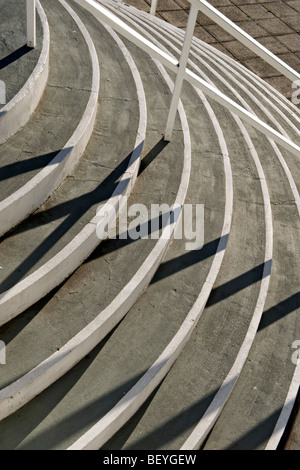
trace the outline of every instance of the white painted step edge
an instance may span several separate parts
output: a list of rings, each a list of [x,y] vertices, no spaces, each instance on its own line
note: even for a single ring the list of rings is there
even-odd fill
[[[24,85],[21,89],[5,106],[0,109],[0,145],[11,136],[17,132],[21,127],[25,125],[36,108],[44,92],[48,77],[49,65],[50,35],[49,27],[46,15],[39,1],[37,1],[37,10],[42,24],[43,34],[43,40],[42,49],[37,63],[33,71]]]
[[[133,277],[109,305],[89,324],[59,350],[22,377],[7,387],[0,391],[0,419],[3,419],[28,402],[62,376],[83,358],[87,354],[119,323],[149,284],[163,258],[170,243],[180,216],[181,210],[185,200],[190,177],[191,165],[191,146],[187,123],[186,119],[183,124],[185,140],[185,155],[181,181],[174,206],[175,217],[173,222],[165,228],[159,240],[144,262]],[[170,231],[170,236],[165,235]],[[91,230],[95,233],[95,227]]]
[[[266,244],[263,276],[259,295],[252,319],[248,330],[239,352],[231,369],[211,404],[200,421],[182,447],[181,450],[194,450],[200,447],[216,422],[231,393],[243,367],[255,336],[263,310],[269,286],[273,244],[272,211],[264,174],[257,154],[242,122],[236,116],[235,119],[243,134],[258,171],[262,188],[262,192],[264,199],[266,234]],[[288,420],[288,414],[292,408],[292,404],[295,400],[295,379],[293,378],[290,389],[293,391],[289,393],[276,427],[274,431],[274,437],[270,438],[269,445],[269,449],[275,446],[283,432]],[[296,204],[300,214],[299,195],[295,183],[277,146],[270,138],[269,140],[287,176],[292,191],[295,197]],[[242,86],[243,91],[246,92],[253,101],[257,103],[255,96],[244,87]],[[238,98],[246,108],[252,110],[237,92]],[[237,80],[233,79],[231,74],[225,71],[227,77],[232,79],[238,85]],[[269,111],[263,106],[264,113],[268,115]],[[157,36],[163,40],[164,38],[156,31]],[[204,60],[198,59],[204,64],[209,67]],[[198,73],[201,75],[201,70],[196,67]],[[208,77],[204,76],[205,81],[209,81]],[[167,42],[175,49],[176,49],[168,40]],[[278,128],[281,126],[275,121]],[[191,55],[196,55],[191,50]],[[147,21],[150,27],[151,21]],[[227,86],[231,87],[226,80]],[[216,76],[220,76],[216,71]],[[280,130],[284,133],[284,129]]]
[[[81,120],[73,134],[62,150],[58,153],[54,159],[28,182],[7,198],[0,202],[0,237],[19,223],[40,206],[73,170],[81,157],[92,134],[97,111],[99,90],[100,86],[100,71],[98,57],[92,40],[87,30],[80,19],[64,0],[59,0],[76,22],[88,46],[92,62],[92,80],[91,93],[84,113]]]
[[[265,94],[267,93],[270,97],[272,99],[276,100],[277,104],[283,106],[295,119],[299,120],[300,110],[297,106],[266,81],[246,67],[227,55],[220,51],[212,45],[206,43],[202,40],[194,36],[194,42],[198,44],[200,47],[208,49],[214,54],[233,66],[238,67],[247,76],[252,78]],[[135,15],[143,18],[146,22],[156,24],[160,30],[165,29],[173,32],[174,34],[179,35],[183,38],[185,33],[185,30],[174,25],[158,17],[150,15],[147,12],[140,10],[132,5],[124,3],[117,3],[117,9],[130,11]],[[115,9],[116,7],[116,0],[96,0],[100,3],[112,4]]]
[[[271,204],[267,185],[264,173],[257,152],[254,147],[252,141],[243,124],[237,116],[233,116],[240,128],[256,166],[262,191],[265,216],[265,249],[264,266],[259,293],[253,315],[246,334],[239,351],[231,368],[221,386],[203,416],[181,448],[181,450],[192,450],[199,449],[213,427],[221,413],[236,383],[247,358],[256,334],[262,316],[265,303],[267,297],[270,280],[273,248],[273,228]]]

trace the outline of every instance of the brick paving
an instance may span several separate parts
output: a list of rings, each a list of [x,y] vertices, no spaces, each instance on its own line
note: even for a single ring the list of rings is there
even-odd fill
[[[211,4],[239,26],[298,72],[300,71],[300,0],[283,1],[279,0],[208,0]],[[290,100],[295,90],[290,81],[236,40],[224,30],[199,11],[194,35],[232,57],[247,67],[269,83]],[[185,28],[187,22],[190,5],[189,0],[158,0],[157,16],[180,28]],[[126,0],[126,2],[144,11],[150,12],[151,0]]]

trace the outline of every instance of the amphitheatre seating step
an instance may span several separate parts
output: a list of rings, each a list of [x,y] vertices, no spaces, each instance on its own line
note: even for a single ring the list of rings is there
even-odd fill
[[[91,256],[58,291],[54,293],[52,300],[45,305],[43,301],[29,309],[4,328],[4,337],[10,338],[14,336],[13,331],[18,331],[20,324],[25,336],[19,335],[10,342],[8,353],[29,346],[28,338],[38,330],[48,334],[57,330],[54,325],[62,320],[73,328],[62,329],[60,337],[41,338],[35,353],[29,347],[28,362],[23,361],[19,364],[22,374],[26,372],[59,348],[60,348],[111,303],[114,298],[130,280],[157,242],[150,234],[148,240],[135,240],[122,231],[126,235],[126,239],[108,240],[102,243]],[[128,210],[134,203],[143,204],[151,215],[150,203],[159,204],[163,201],[171,206],[178,191],[183,165],[183,145],[181,132],[177,132],[178,136],[174,142],[164,145],[159,127],[163,124],[167,114],[168,94],[158,78],[154,77],[144,85],[148,96],[153,96],[153,89],[157,90],[155,98],[160,108],[149,108],[148,120],[152,129],[147,136],[146,155],[141,166],[140,176],[128,201]],[[132,107],[111,109],[111,125],[106,118],[106,135],[99,125],[96,133],[105,135],[106,149],[105,154],[114,156],[112,162],[117,158],[122,159],[128,151],[125,146],[126,138],[121,139],[121,129],[119,129],[117,142],[121,145],[117,147],[114,135],[117,129],[116,122],[123,111],[123,117],[132,110],[132,117],[139,112]],[[128,76],[120,91],[119,98],[115,100],[123,102],[123,107],[131,101],[129,92],[132,84]],[[6,374],[1,377],[2,386],[15,379],[21,372],[16,370],[16,364],[13,360],[11,366],[5,369]],[[110,40],[97,22],[93,28],[93,36],[95,40],[99,35],[99,45]],[[62,309],[53,308],[58,299],[64,306],[70,302],[74,307],[66,311],[61,319]],[[103,65],[102,74],[104,84],[111,80],[109,70]],[[95,174],[98,159],[101,172],[101,153],[98,158],[95,151],[92,170]],[[128,115],[125,123],[131,126],[127,136],[134,137],[134,126]],[[148,160],[156,150],[159,154],[155,159],[155,164],[150,165]],[[43,327],[45,316],[54,329],[46,330]],[[110,192],[110,186],[116,182],[109,176],[106,191]],[[108,110],[109,102],[115,101],[108,97],[103,99],[107,104],[101,108]],[[82,321],[72,322],[74,315],[82,315]],[[125,66],[116,50],[116,58],[125,70]],[[107,43],[106,49],[110,57],[114,46],[112,42],[110,50]],[[95,150],[100,143],[98,137],[95,141]],[[70,182],[70,189],[74,184],[74,176]],[[162,174],[166,175],[163,181],[158,176]],[[103,114],[101,114],[99,122],[103,122]],[[88,179],[83,179],[84,184],[88,183]],[[28,325],[24,329],[24,319]],[[100,197],[98,204],[104,202]],[[148,219],[143,223],[148,226]],[[94,205],[91,210],[96,211]],[[61,301],[64,294],[65,301]],[[31,319],[34,314],[34,323]],[[119,175],[115,169],[114,174]],[[112,172],[107,170],[108,175]],[[69,320],[66,315],[70,315]]]
[[[204,281],[218,244],[217,240],[221,232],[224,215],[224,177],[223,160],[221,150],[216,150],[214,141],[216,134],[214,124],[208,115],[201,125],[203,139],[197,140],[199,129],[193,131],[192,142],[194,153],[204,158],[193,158],[189,187],[186,202],[192,204],[207,202],[208,209],[205,223],[207,227],[208,245],[204,250],[186,251],[184,240],[173,241],[172,246],[180,246],[158,272],[150,287],[132,309],[130,313],[108,340],[109,350],[97,347],[90,355],[94,358],[90,365],[91,378],[94,376],[91,392],[94,396],[93,401],[98,401],[103,393],[111,390],[110,398],[103,403],[103,410],[91,409],[91,415],[96,411],[95,418],[105,411],[120,398],[128,386],[124,390],[116,384],[124,377],[132,377],[133,381],[156,356],[159,351],[173,335],[186,313],[185,303],[190,304]],[[187,171],[183,172],[183,159],[188,160],[189,139],[185,134],[185,148],[183,148],[181,125],[177,120],[173,140],[163,148],[152,163],[148,164],[150,152],[161,142],[161,129],[166,119],[170,94],[167,90],[162,78],[153,70],[153,66],[146,56],[135,49],[135,61],[139,69],[143,70],[143,74],[149,114],[148,118],[150,131],[147,135],[146,155],[142,162],[140,175],[129,200],[129,206],[135,202],[148,205],[163,202],[170,205],[176,198],[180,181],[187,179]],[[69,291],[75,293],[80,312],[84,302],[84,315],[88,315],[89,310],[99,313],[105,300],[104,308],[115,292],[123,287],[125,280],[129,281],[150,250],[158,243],[156,239],[123,242],[111,240],[104,242],[85,264],[67,282],[58,295],[60,300],[64,290],[68,302]],[[205,107],[194,91],[187,90],[184,99],[189,120],[195,121],[199,109],[206,113]],[[48,422],[40,422],[40,429],[33,442],[29,436],[28,447],[43,447],[47,434]],[[74,392],[74,398],[68,401],[66,411],[76,413],[82,400],[78,401],[78,393],[81,394],[81,384]],[[97,295],[90,290],[87,298],[84,294],[91,276],[93,276]],[[67,442],[71,443],[81,432],[74,427],[70,431]],[[190,272],[183,287],[179,280],[184,269]],[[52,393],[55,384],[36,399],[42,399]],[[52,444],[55,448],[62,446],[58,433]],[[115,371],[110,370],[111,353],[116,361]],[[15,419],[15,414],[3,421],[6,427]],[[90,424],[84,412],[82,425],[88,426]],[[158,307],[166,287],[170,291]],[[93,364],[102,370],[101,374],[95,374]],[[24,413],[34,402],[21,409],[17,413]],[[103,281],[103,277],[109,275],[111,279],[109,283]],[[197,108],[188,104],[197,100]],[[182,289],[188,287],[190,282],[189,292],[184,293]],[[110,290],[109,295],[104,293],[109,285]],[[76,366],[68,375],[76,373]],[[66,376],[57,383],[65,382]],[[85,358],[78,367],[87,362]],[[159,335],[158,331],[164,331],[164,335]],[[74,281],[77,287],[70,287]],[[203,183],[210,180],[209,186]],[[83,287],[77,284],[79,279]],[[140,347],[142,352],[136,354]],[[199,273],[200,260],[202,265]],[[69,313],[74,317],[74,311]],[[68,418],[60,417],[63,421]],[[158,178],[163,174],[165,178]]]
[[[0,449],[65,449],[69,448],[138,449],[226,449],[261,449],[267,446],[295,376],[291,345],[299,332],[299,222],[298,165],[295,157],[189,85],[184,84],[172,141],[167,144],[162,138],[172,87],[164,68],[125,40],[127,58],[130,53],[141,76],[145,90],[148,114],[147,132],[141,169],[128,203],[143,203],[148,208],[155,203],[204,204],[204,244],[202,250],[187,249],[186,239],[163,240],[145,239],[105,240],[63,284],[0,329],[0,335],[7,343],[7,363],[0,390]],[[195,38],[189,64],[190,68],[280,131],[299,143],[299,114],[293,105],[273,93],[263,82],[232,61]],[[135,109],[123,124],[131,133],[121,143],[111,137],[115,122],[96,127],[87,151],[75,171],[47,201],[56,214],[56,201],[88,179],[81,167],[91,154],[94,164],[99,135],[108,149],[104,166],[115,174],[118,163],[114,151],[118,148],[127,156],[136,138],[138,103],[129,92],[125,100],[126,111]],[[100,58],[102,90],[98,117],[107,112],[111,101],[119,103],[118,95],[133,84],[130,74],[118,89],[117,78],[125,75],[123,62],[122,71],[111,79],[109,72],[120,60],[119,41],[112,41],[111,32],[72,1],[72,5],[90,32]],[[176,56],[183,38],[181,31],[134,8],[102,0],[103,4]],[[44,214],[45,204],[26,223]],[[17,362],[20,348],[24,353],[24,363]],[[21,237],[23,222],[13,233]],[[36,345],[31,340],[41,332]],[[13,240],[9,233],[3,244]],[[98,204],[109,197],[109,184],[106,195]],[[104,172],[105,183],[111,181]],[[66,237],[56,244],[68,242]],[[90,209],[95,212],[96,200]]]
[[[299,230],[299,195],[297,189],[297,178],[295,178],[299,173],[299,168],[294,157],[283,151],[281,156],[276,148],[276,154],[273,153],[274,146],[266,141],[261,135],[256,136],[250,127],[249,131],[258,153],[263,164],[263,168],[267,176],[267,183],[270,188],[270,204],[272,205],[274,230],[279,234],[274,237],[273,271],[282,273],[281,276],[285,273],[290,273],[291,277],[291,282],[288,289],[285,284],[283,288],[279,289],[278,284],[280,277],[273,274],[269,295],[265,301],[266,305],[262,317],[262,324],[268,313],[272,311],[268,305],[273,306],[273,311],[278,310],[283,315],[283,306],[295,314],[285,319],[286,323],[286,336],[281,337],[279,332],[282,327],[278,325],[278,330],[274,336],[281,340],[282,345],[276,353],[276,359],[270,373],[262,376],[264,380],[264,384],[267,389],[269,386],[270,374],[273,378],[272,384],[278,385],[274,389],[274,399],[267,401],[270,395],[265,395],[265,401],[261,398],[262,403],[261,407],[257,406],[248,421],[243,419],[249,404],[244,396],[244,403],[241,398],[241,409],[236,410],[236,398],[229,401],[227,414],[223,421],[223,425],[219,427],[219,441],[218,445],[222,446],[222,436],[227,434],[227,439],[230,439],[229,434],[223,431],[227,428],[229,420],[228,417],[235,410],[235,421],[231,427],[236,430],[236,435],[241,434],[237,423],[241,422],[250,427],[249,421],[254,419],[255,415],[258,423],[261,423],[262,408],[269,426],[264,428],[265,434],[253,432],[254,438],[248,428],[245,431],[245,440],[241,445],[252,447],[266,445],[266,439],[271,433],[276,423],[279,414],[285,405],[285,401],[289,385],[293,379],[293,374],[295,368],[290,359],[291,351],[287,346],[292,344],[295,333],[295,324],[297,312],[299,305],[297,301],[297,286],[299,283],[298,262],[293,263],[293,258],[297,260],[297,255],[295,256]],[[183,400],[183,395],[179,399],[174,391],[180,389],[179,381],[182,379],[182,372],[186,368],[177,369],[180,365],[185,355],[174,366],[172,378],[165,380],[162,386],[162,393],[158,392],[153,400],[153,406],[149,406],[147,412],[141,420],[140,426],[137,426],[132,436],[125,445],[125,448],[136,445],[139,443],[143,446],[155,445],[161,448],[164,438],[167,440],[168,428],[170,431],[170,440],[175,439],[172,445],[168,441],[168,445],[175,449],[178,444],[176,439],[180,439],[180,432],[174,430],[174,423],[176,419],[174,416],[174,408],[177,408],[178,403],[182,403],[182,408],[186,411],[187,405]],[[234,291],[239,289],[238,285],[240,281],[243,288],[247,287],[244,283],[246,274],[254,275],[254,279],[260,270],[262,274],[262,265],[259,265],[251,270],[238,276],[233,272],[231,273],[230,269],[226,270],[226,256],[221,271],[219,281],[224,290],[230,291],[230,285],[234,285],[234,279],[236,279],[236,286],[232,291],[232,296],[234,293],[234,299],[231,299],[229,310],[232,314],[237,309],[238,314],[242,312],[241,306],[238,306],[238,294]],[[270,116],[283,132],[287,132],[293,136],[294,140],[299,142],[299,131],[294,125],[289,126],[285,118],[281,112],[277,112],[274,120],[274,115]],[[170,415],[170,420],[165,419],[166,425],[159,427],[158,421],[153,419],[156,411],[156,418],[160,415],[161,420],[161,408],[165,411],[167,407],[167,403],[169,403]],[[291,241],[288,245],[294,248],[288,252],[292,258],[285,261],[285,252],[282,248],[285,239]],[[268,357],[263,351],[263,346],[264,342],[258,339],[263,335],[259,332],[264,328],[261,324],[258,329],[257,341],[260,345],[259,353],[266,356],[266,362]],[[182,420],[178,419],[178,426],[184,426],[184,418],[191,425],[192,420],[187,419],[188,413],[186,412],[179,415]],[[277,379],[282,366],[282,362],[289,364],[285,369],[286,374],[282,374],[282,380]],[[278,405],[277,413],[272,414],[268,408],[272,410],[273,403],[276,397]],[[214,393],[209,394],[205,393],[202,399],[206,406],[207,401],[211,400]],[[250,102],[252,107],[258,115],[257,100],[253,99],[254,103]],[[222,284],[222,274],[231,275],[231,281],[225,280]],[[241,380],[240,387],[244,387],[244,392],[246,397],[248,389]],[[267,260],[265,267],[267,273],[271,263],[271,259]],[[228,339],[226,343],[233,350],[233,340]],[[136,436],[140,437],[143,431],[148,438],[138,440]],[[202,345],[205,335],[199,333],[199,341]],[[213,439],[209,448],[212,449],[218,444]],[[294,110],[293,106],[290,106],[290,113],[292,122]],[[182,386],[185,393],[187,380],[183,379]],[[219,347],[214,345],[217,351],[223,351],[221,342]],[[237,390],[235,397],[241,396],[241,389]],[[281,225],[289,227],[284,231],[279,229]],[[191,406],[189,414],[193,415],[195,408]],[[246,160],[244,167],[244,174],[249,164]],[[208,303],[208,308],[210,305],[210,300],[214,305],[213,294]],[[234,237],[234,230],[232,230],[230,236],[231,241]],[[234,182],[239,176],[234,173]],[[218,283],[213,292],[218,292]],[[288,220],[293,223],[291,227],[288,226]],[[252,315],[253,308],[250,307],[249,313]],[[254,386],[255,394],[258,395],[257,388]],[[230,254],[229,244],[226,255]],[[288,164],[288,169],[286,169],[284,159]],[[127,432],[123,430],[120,434],[122,436]],[[227,83],[224,79],[223,84],[227,88]],[[239,265],[242,266],[243,260],[239,260]],[[191,380],[192,387],[194,385],[195,379]],[[128,424],[128,429],[132,429],[132,425]],[[253,381],[257,380],[257,376],[254,376]],[[208,400],[204,400],[207,396],[211,397]],[[188,360],[184,363],[187,368]],[[198,380],[202,379],[201,372]],[[173,384],[172,380],[179,380]],[[275,344],[272,341],[270,348]],[[112,440],[112,449],[115,444]],[[247,301],[245,296],[242,301]],[[258,359],[254,364],[259,364]],[[253,244],[250,245],[253,252]],[[264,389],[261,396],[264,397]],[[258,428],[263,427],[264,422]],[[157,431],[161,428],[161,434]],[[176,395],[173,400],[172,394]],[[229,296],[228,291],[225,298]],[[221,88],[221,81],[218,87]],[[198,328],[201,329],[201,322]],[[222,342],[225,340],[222,335]],[[197,73],[202,73],[199,69]],[[274,284],[277,288],[272,288]],[[151,435],[151,425],[153,432]],[[249,380],[250,372],[247,377]],[[142,413],[145,414],[145,408]],[[236,357],[233,355],[232,360]],[[258,282],[254,280],[251,282]],[[252,346],[255,347],[256,343]]]
[[[88,116],[93,116],[92,98],[96,91],[93,76],[93,66],[90,54],[90,49],[80,27],[60,2],[41,2],[49,24],[51,41],[50,48],[50,69],[45,90],[37,108],[27,123],[15,134],[0,145],[1,164],[0,191],[0,208],[1,234],[10,229],[46,200],[53,189],[59,185],[66,173],[71,171],[79,157],[85,143],[84,138],[87,132],[83,126],[88,127],[86,121]]]
[[[294,201],[298,197],[299,202],[299,198],[295,182],[289,173],[286,169],[284,164],[282,164],[283,159],[281,155],[277,164],[279,169],[275,169],[275,173],[281,170],[281,174],[285,181],[284,189],[280,205],[285,204],[286,199],[288,201],[288,205],[292,204],[292,212],[294,212],[290,220],[294,221],[294,217],[298,220],[299,210],[299,203],[298,208]],[[286,374],[290,376],[288,381],[285,376],[280,383],[281,389],[281,394],[280,399],[278,396],[278,400],[280,403],[281,410],[284,405],[284,397],[286,397],[287,392],[289,383],[293,380],[293,368],[295,367],[291,366]],[[258,140],[258,145],[256,145],[259,155],[269,154],[274,150],[272,149],[268,148],[269,143],[266,144],[264,140],[260,135],[258,139],[250,128],[251,137],[255,136],[255,139]],[[262,275],[269,277],[270,259],[266,258],[264,267],[265,271]],[[294,294],[298,280],[297,275],[297,269],[292,274],[292,279],[295,275],[297,279],[296,283],[292,283],[291,288],[291,292]],[[291,296],[292,311],[296,309],[297,304],[295,300],[295,294]],[[297,229],[289,236],[293,240],[293,244],[298,243],[294,241],[297,240]],[[295,168],[295,160],[292,156],[288,156],[290,157],[289,163],[291,168]],[[168,380],[166,380],[163,385],[170,391],[171,390],[177,389],[176,387],[168,386]],[[277,196],[275,193],[275,197],[271,200],[271,204],[276,206],[278,203]],[[150,408],[149,413],[150,424],[153,422],[153,409]],[[297,134],[297,127],[295,130],[295,126],[291,126],[294,132],[294,135],[296,130],[296,140],[299,139],[299,131]],[[284,343],[286,350],[286,345],[291,343],[291,339],[287,336]],[[260,267],[262,273],[262,266],[258,266],[257,268],[254,268],[253,273],[257,273]],[[276,149],[276,157],[274,154],[272,157],[272,161],[278,157],[278,148]],[[272,171],[269,170],[269,177],[272,182],[273,176]],[[276,421],[277,417],[275,415],[271,425],[275,426]],[[143,427],[143,422],[140,429],[138,426],[137,430],[136,435],[140,435],[139,432]],[[177,369],[177,375],[175,371],[174,374],[175,377],[181,377]],[[146,449],[151,444],[148,439],[146,446]],[[278,370],[275,365],[273,373],[276,371],[278,376]],[[170,428],[171,428],[175,421],[170,421]],[[290,113],[293,114],[294,110],[292,106],[291,107]],[[269,247],[266,253],[272,254]],[[259,419],[259,409],[256,410],[258,419]],[[274,225],[277,218],[273,215]],[[283,291],[280,294],[284,296],[287,293]],[[272,294],[269,294],[268,299],[272,299]],[[160,403],[160,399],[157,398],[156,404]],[[171,399],[169,395],[167,399],[166,397],[166,402]],[[269,204],[269,220],[270,218],[270,202]],[[162,433],[166,432],[166,428],[163,428]],[[240,277],[245,280],[245,274]],[[263,295],[265,301],[266,290]],[[256,320],[256,324],[258,327],[257,321],[259,320],[259,316]],[[122,429],[121,435],[125,435]],[[158,409],[164,409],[164,407],[160,408],[158,405]],[[146,425],[145,427],[149,432],[149,429]],[[290,133],[291,129],[287,127]],[[265,191],[267,191],[267,187],[265,187]],[[280,254],[276,255],[280,258]],[[228,289],[228,287],[224,282],[224,284]],[[236,302],[235,298],[232,302]],[[293,322],[291,319],[291,323],[293,326]],[[157,426],[153,428],[155,428],[157,432]],[[270,230],[267,226],[267,231]],[[157,441],[158,447],[160,445]],[[284,152],[286,158],[286,152]],[[269,236],[269,242],[271,241]],[[260,313],[262,314],[262,308]],[[183,379],[183,385],[185,382]],[[232,402],[234,407],[234,400],[233,402]],[[158,397],[160,396],[158,392]],[[262,445],[266,443],[261,443]],[[156,440],[159,441],[159,438]],[[271,142],[272,148],[273,146]],[[293,327],[291,330],[293,331]],[[270,226],[270,219],[269,224]],[[173,411],[174,413],[174,406]],[[285,124],[286,127],[286,121]],[[176,371],[176,365],[175,368]],[[161,418],[161,412],[160,415]]]
[[[26,1],[17,2],[1,2],[1,29],[0,78],[0,145],[26,124],[36,109],[45,90],[49,69],[50,38],[49,25],[44,10],[38,0],[36,4],[37,11],[36,30],[36,48],[27,47]]]
[[[16,94],[21,90],[32,73],[39,59],[41,53],[43,41],[43,31],[41,21],[39,15],[37,15],[37,47],[33,49],[27,47],[26,28],[26,1],[12,0],[8,2],[1,0],[0,4],[1,12],[0,52],[0,79],[6,84],[6,103],[13,99]],[[0,103],[0,111],[2,107],[4,103]]]
[[[140,153],[140,145],[135,149],[137,138],[139,118],[139,101],[137,97],[136,85],[133,81],[130,68],[118,46],[108,33],[104,34],[108,42],[103,53],[99,45],[103,45],[103,31],[97,23],[98,33],[93,42],[98,46],[100,59],[102,63],[100,100],[94,131],[86,150],[73,172],[40,208],[3,239],[1,245],[2,258],[1,299],[1,323],[11,318],[36,301],[66,278],[72,271],[65,273],[65,262],[62,250],[72,242],[75,252],[70,263],[76,268],[99,242],[93,226],[89,225],[96,215],[97,206],[107,201],[115,191],[118,194],[127,191],[134,179]],[[44,276],[42,295],[36,287]],[[92,240],[84,240],[85,230],[92,233]],[[82,243],[87,254],[81,252],[75,253]],[[55,276],[50,272],[53,268],[51,263],[55,256]],[[29,293],[24,304],[24,287]],[[46,271],[51,277],[50,281],[45,276]],[[144,136],[142,131],[138,139]]]

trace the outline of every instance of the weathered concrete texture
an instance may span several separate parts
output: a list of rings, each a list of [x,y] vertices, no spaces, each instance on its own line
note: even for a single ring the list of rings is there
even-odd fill
[[[274,233],[274,244],[270,285],[261,322],[246,364],[230,399],[206,444],[204,449],[264,449],[270,435],[273,430],[286,397],[287,391],[295,366],[291,360],[292,352],[291,345],[299,333],[299,285],[300,281],[299,270],[299,247],[300,226],[297,208],[293,202],[293,196],[281,167],[275,163],[266,144],[262,161],[269,188],[272,206]]]
[[[48,1],[43,4],[49,22],[51,43],[50,56],[50,70],[47,85],[44,93],[35,113],[25,126],[0,146],[0,200],[4,199],[21,187],[50,162],[66,144],[68,140],[72,135],[81,119],[87,104],[91,92],[92,80],[91,61],[86,43],[74,21],[59,2]],[[64,18],[65,29],[59,25]],[[74,51],[71,55],[69,52],[71,47]]]
[[[298,0],[286,2],[281,0],[254,0],[250,2],[246,0],[208,0],[211,4],[239,26],[269,49],[297,71],[300,72],[299,47],[300,9]],[[198,16],[195,31],[195,36],[212,45],[244,65],[269,83],[286,97],[291,99],[293,92],[290,81],[251,52],[215,23],[200,12]],[[157,16],[180,28],[186,27],[190,3],[185,0],[174,0],[172,1],[158,1]],[[149,13],[151,0],[131,0],[126,2]]]
[[[1,278],[1,291],[4,292],[30,273],[37,269],[57,253],[95,216],[97,205],[103,203],[111,196],[119,179],[127,167],[130,155],[134,148],[138,122],[138,106],[135,87],[132,81],[130,71],[116,45],[107,43],[100,61],[102,65],[102,73],[99,108],[94,133],[83,156],[74,171],[40,208],[14,230],[1,243],[1,259],[2,263]],[[73,106],[75,106],[76,98],[76,92],[72,99]],[[64,107],[64,102],[58,101],[57,106]],[[128,79],[124,80],[125,75]]]
[[[216,106],[212,105],[220,122],[227,120],[227,137],[228,147],[234,179],[234,199],[232,227],[221,270],[207,305],[187,345],[156,393],[132,420],[135,424],[134,431],[130,422],[106,445],[105,449],[121,448],[125,450],[136,449],[179,449],[210,403],[214,395],[222,383],[235,358],[252,315],[259,290],[264,252],[264,217],[261,190],[253,162],[249,161],[249,155],[239,131],[233,119],[226,113],[220,115]],[[178,288],[183,295],[190,283],[188,268],[183,271],[185,282],[180,278]],[[202,250],[204,256],[214,238],[210,237]],[[179,250],[174,244],[168,256],[174,256],[172,251]],[[245,231],[239,231],[242,219]],[[202,260],[199,265],[199,274],[204,264]],[[250,244],[256,248],[251,251],[247,249]]]
[[[6,103],[12,99],[23,86],[32,72],[38,60],[41,51],[42,43],[42,25],[37,14],[37,45],[36,49],[31,49],[27,47],[26,26],[26,0],[13,0],[9,1],[1,0],[0,4],[1,18],[0,43],[0,80],[4,81],[6,88]],[[3,106],[0,102],[0,108]]]
[[[212,290],[201,317],[183,351],[160,385],[140,409],[103,448],[108,449],[179,449],[207,409],[234,363],[253,317],[261,291],[264,261],[269,268],[272,260],[271,280],[258,331],[243,370],[215,427],[204,445],[204,449],[264,449],[283,405],[295,367],[291,360],[291,344],[299,336],[299,266],[300,224],[293,193],[287,177],[270,141],[249,125],[245,125],[223,108],[185,83],[181,92],[191,136],[191,169],[185,204],[204,204],[204,246],[199,250],[187,250],[185,237],[172,241],[159,268],[150,283],[125,316],[93,350],[52,386],[0,423],[0,449],[65,449],[108,412],[131,388],[156,360],[178,331],[206,282]],[[2,240],[1,257],[5,262],[2,278],[4,290],[49,259],[94,215],[97,205],[108,198],[124,170],[135,140],[138,122],[138,106],[136,90],[130,72],[118,47],[98,21],[72,2],[72,6],[84,21],[95,43],[101,67],[101,92],[95,129],[85,154],[73,173],[37,212]],[[107,307],[137,271],[157,242],[151,238],[134,240],[130,238],[104,241],[71,277],[43,299],[0,329],[0,337],[7,345],[7,362],[1,376],[1,387],[10,384],[59,349]],[[183,157],[188,134],[177,114],[172,142],[162,140],[171,93],[159,69],[147,54],[125,41],[141,75],[147,100],[148,118],[147,133],[141,169],[127,205],[162,203],[170,204],[175,201],[185,167]],[[213,49],[195,41],[193,67],[237,102],[247,102],[266,122],[279,125],[297,141],[297,119],[285,120],[284,109],[290,117],[287,99],[281,113],[273,108],[281,105],[276,98],[264,92],[265,83],[252,81],[237,64],[228,69]],[[272,2],[259,2],[257,13],[245,7],[246,1],[217,0],[212,3],[243,24],[251,13],[267,22]],[[207,279],[221,235],[225,214],[232,224],[225,236],[228,243],[216,282]],[[187,16],[188,1],[169,0],[157,15],[173,12]],[[286,151],[282,154],[299,185],[299,163]],[[223,43],[216,42],[216,48],[230,42],[231,54],[244,55],[229,38]],[[160,25],[156,24],[152,31],[161,45],[165,46]],[[173,31],[167,38],[177,47],[183,36]],[[287,445],[297,446],[299,433],[297,424]],[[212,35],[211,22],[205,19],[197,25]],[[286,38],[280,53],[291,53]],[[136,1],[135,6],[149,6],[149,2]],[[263,106],[269,107],[271,115],[264,116]],[[291,1],[287,5],[296,11],[297,2]],[[233,211],[231,220],[231,188],[233,192]],[[221,139],[218,121],[224,134],[225,143]],[[277,38],[266,35],[274,45]],[[61,34],[68,34],[65,22]],[[178,55],[170,43],[168,49]]]

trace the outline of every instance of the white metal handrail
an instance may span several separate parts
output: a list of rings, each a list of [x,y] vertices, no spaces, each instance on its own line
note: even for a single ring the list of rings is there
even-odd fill
[[[177,109],[176,102],[180,94],[182,78],[201,90],[210,97],[218,102],[260,131],[300,158],[300,147],[257,117],[239,105],[215,87],[209,84],[194,73],[186,68],[179,65],[186,62],[189,50],[188,43],[190,42],[191,34],[186,32],[185,42],[179,62],[170,55],[163,51],[141,35],[114,14],[100,4],[95,0],[73,0],[100,20],[104,22],[146,52],[159,61],[178,76],[180,70],[180,76],[175,85],[173,93],[173,97],[169,114],[168,124],[174,122],[174,116]],[[169,130],[167,125],[165,140],[171,140],[172,125]],[[190,16],[195,14],[195,9],[191,9]],[[193,24],[193,17],[189,23]]]
[[[199,10],[220,26],[227,32],[238,40],[253,52],[262,58],[274,68],[292,81],[299,80],[300,78],[300,74],[257,41],[218,10],[205,0],[188,0],[191,4],[196,6],[198,10]],[[157,0],[152,0],[150,14],[155,15],[157,7]]]
[[[27,46],[31,48],[35,48],[36,46],[36,0],[26,0],[26,6],[27,28]]]

